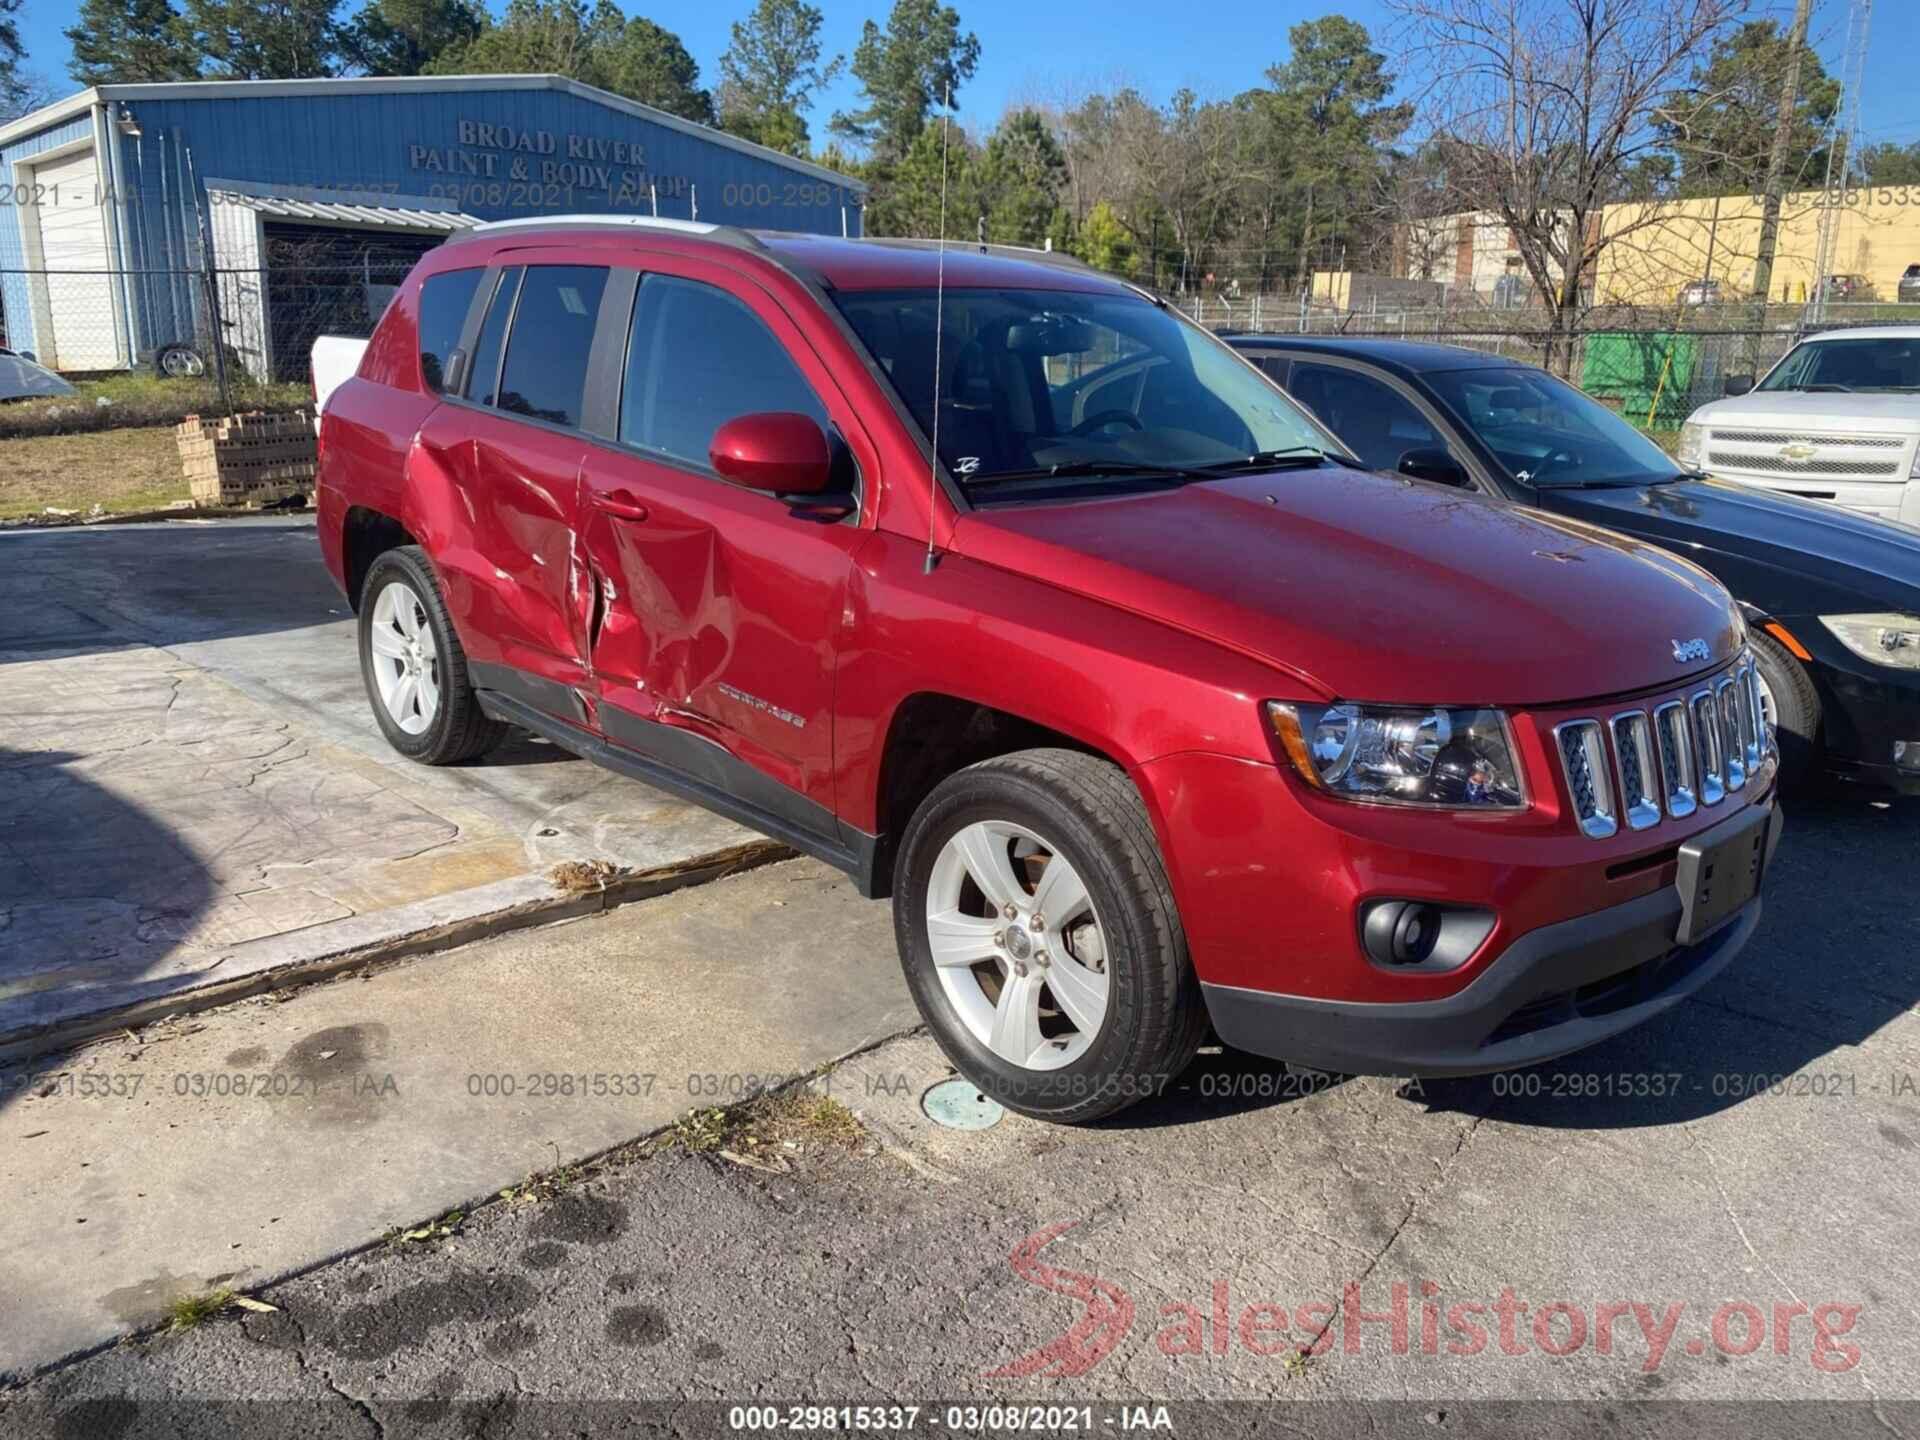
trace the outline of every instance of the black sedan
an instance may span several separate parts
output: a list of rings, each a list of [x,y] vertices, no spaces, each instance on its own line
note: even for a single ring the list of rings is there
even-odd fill
[[[1748,617],[1766,705],[1780,741],[1784,779],[1805,780],[1818,769],[1920,795],[1920,530],[1777,492],[1748,488],[1681,471],[1661,449],[1608,408],[1536,366],[1464,348],[1398,341],[1252,334],[1226,338],[1331,429],[1368,467],[1501,497],[1652,542],[1692,560],[1728,586]]]

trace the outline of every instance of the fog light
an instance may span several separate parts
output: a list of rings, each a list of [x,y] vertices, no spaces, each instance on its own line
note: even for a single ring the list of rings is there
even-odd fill
[[[1896,768],[1920,774],[1920,741],[1895,741],[1893,745],[1893,758]]]
[[[1441,970],[1454,968],[1468,960],[1493,929],[1494,917],[1487,911],[1408,900],[1381,900],[1368,903],[1360,914],[1361,943],[1374,963],[1397,969]]]
[[[1363,935],[1369,953],[1380,963],[1398,965],[1417,964],[1429,958],[1440,934],[1439,912],[1431,906],[1412,902],[1389,902],[1372,907],[1364,924]]]

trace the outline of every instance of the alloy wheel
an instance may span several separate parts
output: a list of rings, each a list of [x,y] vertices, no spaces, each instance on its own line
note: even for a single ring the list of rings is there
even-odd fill
[[[376,688],[386,713],[402,731],[411,735],[422,734],[433,724],[441,705],[441,684],[437,644],[421,598],[408,584],[397,580],[386,585],[376,598],[369,634]]]
[[[1055,1070],[1083,1056],[1100,1032],[1111,1001],[1107,938],[1084,880],[1055,845],[1024,827],[1001,821],[980,821],[965,826],[948,840],[934,863],[927,891],[925,920],[932,959],[944,994],[967,1031],[1002,1060],[1027,1070]]]

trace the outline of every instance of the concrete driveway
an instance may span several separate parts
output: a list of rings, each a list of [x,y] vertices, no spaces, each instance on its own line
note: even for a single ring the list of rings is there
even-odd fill
[[[467,768],[426,770],[391,753],[373,724],[359,678],[353,618],[321,565],[311,521],[298,517],[0,532],[0,1055],[74,1033],[108,1016],[159,1012],[188,993],[494,917],[521,917],[562,901],[546,874],[560,860],[603,859],[633,872],[675,872],[759,840],[737,826],[528,739]]]
[[[808,861],[773,867],[542,935],[568,981],[523,977],[533,937],[512,937],[288,1001],[200,1016],[205,1029],[129,1058],[102,1046],[74,1064],[75,1086],[0,1109],[0,1167],[18,1209],[0,1264],[25,1278],[8,1345],[17,1365],[80,1315],[97,1336],[226,1278],[278,1308],[111,1350],[0,1395],[0,1428],[23,1434],[217,1435],[276,1421],[303,1435],[635,1433],[726,1434],[732,1404],[905,1402],[933,1408],[932,1433],[1000,1433],[945,1420],[945,1406],[1017,1401],[1097,1406],[1100,1433],[1120,1429],[1123,1405],[1170,1401],[1177,1434],[1454,1435],[1920,1436],[1920,1042],[1911,885],[1920,806],[1848,795],[1795,811],[1770,877],[1766,916],[1750,950],[1695,998],[1617,1041],[1532,1072],[1428,1084],[1301,1077],[1233,1053],[1205,1053],[1163,1098],[1081,1131],[1007,1118],[984,1132],[941,1130],[921,1116],[921,1096],[951,1072],[922,1034],[860,1053],[819,1082],[866,1130],[614,1155],[549,1192],[503,1198],[448,1231],[262,1285],[298,1249],[280,1239],[426,1221],[466,1185],[526,1164],[549,1136],[559,1160],[738,1094],[747,1077],[906,1022],[885,911]],[[217,1097],[149,1112],[82,1090],[77,1078],[239,1071],[297,1074],[351,1022],[399,1014],[378,1056],[362,1045],[347,1068],[405,1069],[404,1084],[329,1131],[323,1095],[263,1105]],[[602,1071],[611,1065],[661,1074],[660,1092],[642,1101],[468,1095],[468,1073]],[[491,977],[489,985],[438,986],[434,1016],[409,1015],[429,966]],[[363,1175],[365,1212],[302,1214],[281,1208],[310,1189],[325,1212]],[[179,1175],[208,1197],[185,1218],[167,1211]],[[646,978],[625,1001],[617,981],[633,958]]]

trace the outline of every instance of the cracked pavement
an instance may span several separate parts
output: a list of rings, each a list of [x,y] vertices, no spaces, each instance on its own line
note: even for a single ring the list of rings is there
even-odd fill
[[[984,1132],[945,1131],[923,1117],[919,1096],[949,1070],[918,1032],[852,1056],[820,1082],[866,1126],[853,1150],[809,1138],[730,1161],[715,1154],[616,1152],[553,1199],[486,1205],[439,1242],[373,1249],[251,1293],[277,1307],[115,1347],[0,1395],[0,1428],[16,1434],[213,1435],[242,1426],[318,1436],[727,1432],[729,1405],[779,1402],[949,1402],[1168,1403],[1180,1434],[1455,1434],[1920,1435],[1919,1024],[1915,1018],[1910,878],[1920,807],[1845,795],[1794,813],[1769,884],[1768,913],[1748,954],[1696,998],[1608,1045],[1517,1076],[1423,1083],[1301,1076],[1247,1057],[1208,1051],[1167,1093],[1103,1125],[1070,1131],[1009,1117]],[[886,913],[822,874],[777,909],[780,934],[842,934],[885,958]],[[440,1138],[448,1154],[479,1143],[492,1113],[481,1106]],[[707,955],[726,934],[726,906],[687,936]],[[742,878],[686,893],[711,902]]]

